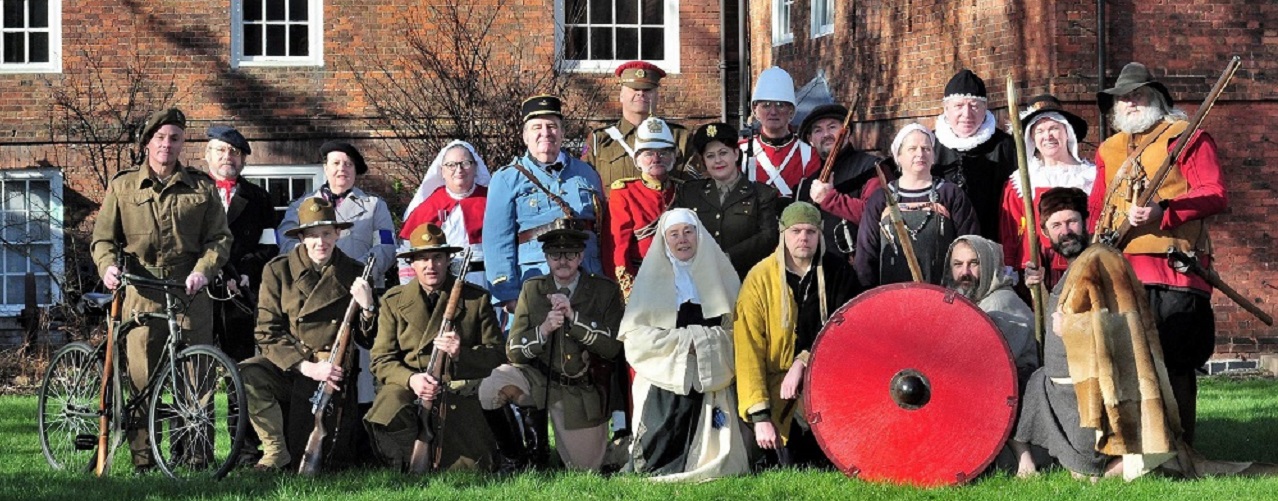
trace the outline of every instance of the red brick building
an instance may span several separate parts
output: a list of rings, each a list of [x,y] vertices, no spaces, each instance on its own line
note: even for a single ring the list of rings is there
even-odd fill
[[[901,123],[916,120],[929,124],[940,112],[944,84],[957,69],[969,68],[986,79],[995,113],[1006,116],[1005,77],[1013,74],[1023,98],[1052,92],[1093,125],[1082,153],[1092,155],[1100,138],[1095,93],[1098,89],[1098,60],[1103,59],[1107,87],[1112,84],[1122,66],[1131,60],[1145,63],[1170,90],[1178,105],[1192,115],[1233,55],[1242,56],[1242,67],[1204,125],[1217,141],[1227,183],[1230,211],[1210,221],[1219,273],[1242,294],[1272,314],[1278,297],[1278,251],[1273,243],[1278,222],[1275,180],[1278,176],[1278,135],[1273,130],[1278,114],[1278,3],[1259,1],[1196,0],[1192,1],[1057,2],[1040,0],[898,0],[892,1],[750,0],[750,75],[775,64],[789,70],[800,87],[822,70],[836,98],[848,105],[859,98],[858,141],[866,148],[884,149]],[[1214,299],[1218,330],[1218,354],[1236,356],[1278,351],[1278,329],[1268,327],[1218,293]],[[1097,2],[1106,6],[1098,23]]]

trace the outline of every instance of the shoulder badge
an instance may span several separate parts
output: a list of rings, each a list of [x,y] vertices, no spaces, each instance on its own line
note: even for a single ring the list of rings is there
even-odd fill
[[[621,189],[627,184],[641,179],[638,177],[627,177],[625,178],[617,179],[611,184],[610,189],[616,190],[617,189]]]

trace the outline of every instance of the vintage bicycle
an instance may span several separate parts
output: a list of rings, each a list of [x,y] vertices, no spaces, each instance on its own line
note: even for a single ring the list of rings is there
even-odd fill
[[[53,469],[93,471],[102,477],[108,473],[115,453],[131,431],[145,430],[156,466],[165,474],[176,479],[208,477],[222,478],[235,466],[248,424],[245,392],[235,362],[217,348],[207,345],[184,346],[179,319],[190,303],[183,283],[153,279],[123,272],[108,322],[114,322],[105,339],[96,346],[76,341],[58,350],[51,359],[38,395],[38,424],[42,451]],[[120,353],[125,353],[125,334],[151,319],[166,319],[169,333],[147,381],[136,392]],[[162,291],[166,298],[165,311],[119,315],[119,303],[127,286]]]

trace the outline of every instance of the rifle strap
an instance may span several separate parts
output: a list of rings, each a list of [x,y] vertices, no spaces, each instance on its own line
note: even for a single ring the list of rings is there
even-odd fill
[[[518,162],[520,161],[515,161],[511,165],[524,175],[537,189],[541,191],[562,210],[567,218],[574,218],[575,214],[571,207],[561,198],[548,189],[534,174],[525,167]]]
[[[1148,147],[1156,141],[1171,124],[1170,122],[1163,121],[1137,145],[1130,151],[1128,156],[1115,172],[1116,173],[1107,186],[1104,203],[1108,205],[1112,203],[1110,201],[1118,187],[1127,176],[1127,172]]]

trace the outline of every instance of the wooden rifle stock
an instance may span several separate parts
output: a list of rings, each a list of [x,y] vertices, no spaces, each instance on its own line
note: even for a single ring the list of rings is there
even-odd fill
[[[429,439],[423,437],[421,432],[414,443],[410,458],[409,474],[422,474],[435,467],[440,455],[438,437],[424,429]],[[465,282],[465,277],[469,270],[472,250],[467,248],[462,257],[458,274],[452,287],[439,330],[435,338],[453,329],[453,323],[458,313],[458,307]],[[450,361],[449,356],[437,348],[433,346],[426,370],[439,385],[444,385],[443,376],[448,372],[447,367]],[[419,400],[421,405],[418,409],[419,423],[423,422],[421,416],[437,409],[439,418],[438,427],[442,430],[447,408],[443,401],[446,395],[446,391],[440,391],[437,396],[441,405],[435,406],[433,400]]]
[[[1037,217],[1033,207],[1034,189],[1030,181],[1028,166],[1028,155],[1025,144],[1025,133],[1017,107],[1018,99],[1013,77],[1009,75],[1007,79],[1007,95],[1010,120],[1016,148],[1018,165],[1018,177],[1021,187],[1021,195],[1024,212],[1024,223],[1030,255],[1030,261],[1033,266],[1042,266],[1039,246]],[[1039,359],[1042,360],[1043,354],[1045,323],[1045,307],[1042,283],[1033,286],[1029,286],[1034,316],[1034,334],[1038,345]]]
[[[835,161],[839,153],[843,148],[847,138],[849,129],[850,121],[853,114],[850,109],[844,119],[840,130],[836,136],[834,147],[827,157],[819,176],[819,180],[824,183],[829,183],[832,177]]]
[[[314,427],[308,439],[299,468],[299,474],[312,475],[319,473],[322,462],[324,440],[328,433],[323,421],[324,414],[333,397],[334,391],[327,382],[320,382],[316,391],[311,399],[314,418]],[[335,366],[342,366],[347,362],[351,344],[351,328],[360,312],[360,308],[356,299],[352,297],[339,328],[332,351],[327,362]],[[375,256],[370,256],[365,265],[362,276],[366,281],[370,278],[376,261]]]
[[[1150,177],[1146,188],[1143,189],[1133,204],[1134,207],[1145,207],[1153,200],[1161,186],[1192,138],[1196,135],[1206,117],[1240,66],[1240,57],[1233,56],[1226,68],[1201,105],[1190,120],[1188,128],[1178,137],[1172,149],[1154,175]],[[1097,237],[1121,251],[1125,244],[1126,237],[1132,228],[1129,220],[1124,217],[1119,225],[1111,234]],[[1113,203],[1107,198],[1105,202],[1108,208],[1113,207]]]
[[[99,408],[99,425],[98,444],[96,454],[95,475],[99,477],[103,476],[109,471],[109,445],[110,417],[111,411],[109,407],[113,368],[115,353],[115,341],[118,334],[117,329],[120,318],[124,291],[121,286],[114,291],[109,315],[107,336],[105,342],[105,355],[101,382]]]
[[[913,246],[912,241],[906,228],[898,202],[892,191],[882,166],[882,159],[875,166],[877,176],[884,191],[885,198],[894,232],[901,247],[903,256],[906,260],[914,282],[923,284],[924,280]]]

